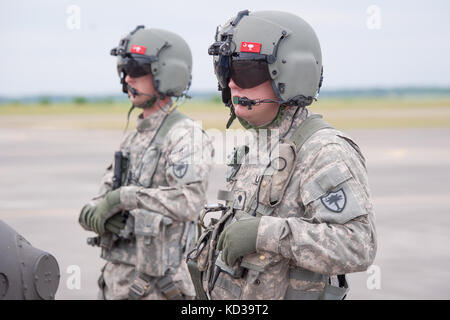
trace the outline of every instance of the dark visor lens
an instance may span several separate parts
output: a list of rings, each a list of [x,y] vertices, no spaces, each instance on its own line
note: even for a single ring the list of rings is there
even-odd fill
[[[226,88],[230,79],[230,57],[228,56],[224,56],[220,55],[217,60],[214,61],[214,64],[215,72],[217,76],[219,84],[222,88]]]
[[[118,65],[118,71],[120,75],[123,72],[134,78],[144,76],[151,73],[151,65],[150,61],[143,59],[135,59],[131,57],[124,57],[126,58],[121,58]]]
[[[231,79],[241,88],[246,89],[255,87],[270,79],[270,73],[269,75],[268,65],[266,61],[242,60],[233,60],[231,64]]]

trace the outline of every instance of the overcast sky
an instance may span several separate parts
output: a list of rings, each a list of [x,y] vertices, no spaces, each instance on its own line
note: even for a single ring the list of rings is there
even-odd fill
[[[192,48],[194,62],[192,90],[215,90],[217,86],[207,48],[213,42],[216,26],[221,24],[241,10],[280,10],[297,14],[310,23],[318,35],[322,48],[325,80],[323,89],[357,88],[401,86],[450,86],[450,2],[445,0],[439,1],[369,1],[362,0],[348,1],[282,1],[242,0],[212,1],[177,0],[155,1],[105,1],[58,0],[52,1],[37,0],[29,1],[18,0],[10,1],[0,0],[0,96],[11,96],[46,94],[116,94],[121,92],[115,67],[115,58],[109,55],[110,49],[116,45],[122,35],[129,32],[138,24],[170,30],[182,36]],[[69,9],[74,5],[79,9],[79,30],[75,24],[74,12]]]

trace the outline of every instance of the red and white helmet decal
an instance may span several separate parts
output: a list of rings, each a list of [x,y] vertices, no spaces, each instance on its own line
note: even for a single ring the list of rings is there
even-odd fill
[[[260,53],[261,49],[261,43],[245,42],[241,42],[241,45],[240,52],[247,52]]]
[[[144,54],[145,54],[146,48],[145,46],[136,45],[132,45],[131,48],[131,53]]]

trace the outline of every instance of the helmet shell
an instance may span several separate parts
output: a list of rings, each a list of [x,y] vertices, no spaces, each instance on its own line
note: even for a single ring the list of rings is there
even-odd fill
[[[216,36],[216,41],[226,38],[226,35],[231,35],[231,44],[232,56],[250,52],[254,49],[253,54],[266,55],[273,88],[275,93],[283,102],[296,101],[301,97],[305,97],[312,102],[320,87],[322,72],[322,55],[319,41],[313,29],[305,20],[291,13],[276,11],[259,11],[243,15],[240,19],[232,18],[219,30]],[[248,46],[249,42],[254,46],[250,50]],[[219,59],[216,55],[213,59]]]
[[[188,89],[191,81],[192,65],[192,55],[189,46],[183,38],[172,32],[165,30],[153,28],[149,29],[141,28],[137,28],[135,31],[122,38],[118,48],[122,45],[124,50],[117,52],[119,65],[121,56],[129,55],[143,57],[148,57],[151,62],[151,71],[153,78],[153,83],[158,92],[163,95],[179,97]]]

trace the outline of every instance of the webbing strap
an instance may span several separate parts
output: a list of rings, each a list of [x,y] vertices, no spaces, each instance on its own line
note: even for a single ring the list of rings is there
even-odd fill
[[[320,130],[324,129],[329,128],[333,129],[333,127],[322,119],[322,115],[315,114],[302,121],[298,127],[291,136],[290,138],[295,144],[297,148],[297,152],[310,137],[315,133]]]
[[[135,278],[132,283],[129,289],[129,300],[138,300],[148,295],[150,290],[153,278],[144,273],[137,273]],[[168,274],[164,276],[159,278],[156,282],[156,286],[161,292],[168,300],[183,300],[184,298],[181,292],[175,285],[172,279]]]
[[[197,262],[196,260],[188,259],[187,262],[188,269],[191,276],[192,282],[193,282],[196,294],[196,299],[199,300],[208,300],[208,299],[202,285],[202,272],[199,271]]]
[[[349,290],[348,284],[345,278],[345,275],[339,275],[339,287],[331,285],[328,281],[328,276],[317,273],[301,268],[293,268],[289,270],[289,278],[302,281],[306,281],[318,283],[325,283],[324,289],[320,291],[310,291],[296,290],[289,286],[287,290],[285,295],[285,299],[292,300],[341,300],[345,298]]]
[[[338,287],[327,284],[323,291],[308,291],[296,290],[290,287],[286,291],[284,299],[289,300],[342,300],[345,298],[348,291],[348,287]]]
[[[170,113],[164,121],[155,138],[154,143],[158,145],[162,145],[163,142],[168,133],[173,126],[178,122],[188,118],[188,117],[181,113],[176,110],[174,110],[174,111]]]
[[[141,299],[147,295],[148,295],[149,291],[151,288],[151,282],[152,278],[149,276],[143,273],[136,273],[136,274],[135,278],[131,284],[129,289],[128,298],[131,300],[137,300]]]
[[[318,282],[326,282],[326,276],[321,274],[310,271],[305,269],[295,268],[296,269],[292,268],[289,271],[289,278],[292,279],[303,281]]]
[[[324,300],[344,300],[349,290],[349,288],[347,283],[346,281],[344,287],[339,287],[333,286],[328,284],[325,288],[322,298]]]
[[[165,275],[157,280],[156,285],[160,290],[165,297],[169,300],[184,300],[184,298],[181,292],[175,285],[172,279],[169,275]]]
[[[323,292],[321,291],[302,291],[293,289],[289,287],[288,286],[284,299],[287,300],[320,300],[322,296]]]

